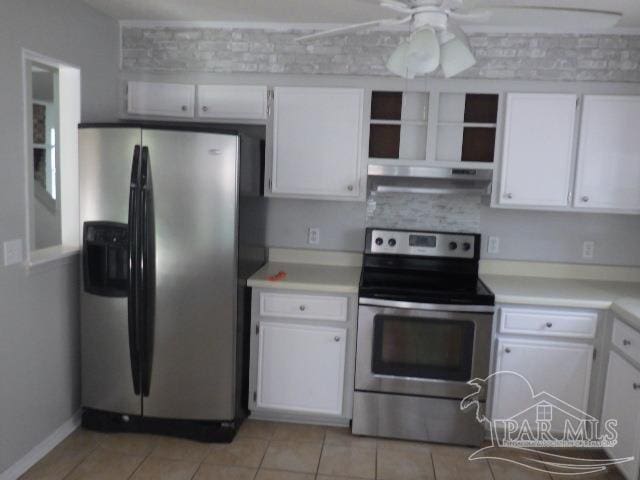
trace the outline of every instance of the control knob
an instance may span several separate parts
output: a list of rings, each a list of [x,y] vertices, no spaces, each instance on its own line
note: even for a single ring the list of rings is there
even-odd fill
[[[396,240],[393,238],[392,238],[388,240],[388,244],[390,247],[394,247],[396,244]]]
[[[383,244],[383,239],[380,237],[379,237],[375,239],[375,244],[379,246]]]
[[[452,242],[449,243],[449,249],[452,250],[456,250],[458,246],[457,242],[452,241]]]
[[[470,243],[466,242],[464,242],[462,247],[464,251],[468,251],[472,248],[471,247]]]

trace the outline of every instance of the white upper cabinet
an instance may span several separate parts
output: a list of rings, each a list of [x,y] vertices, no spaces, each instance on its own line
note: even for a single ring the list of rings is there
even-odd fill
[[[580,139],[574,204],[576,208],[621,210],[632,212],[640,212],[640,137],[639,133],[640,123],[640,96],[606,96],[586,95],[584,99]]]
[[[267,116],[268,91],[266,86],[219,85],[198,85],[198,107],[197,114],[199,118],[265,120]]]
[[[162,83],[142,82],[129,81],[128,83],[127,110],[128,114],[143,115],[162,116],[183,117],[188,118],[194,116],[195,93],[195,85]]]
[[[574,135],[576,112],[577,96],[572,94],[508,94],[504,127],[504,136],[501,178],[498,203],[504,205],[542,207],[568,207],[572,171]]]
[[[350,88],[310,88],[284,87],[274,89],[274,111],[273,115],[270,181],[270,193],[274,196],[309,198],[327,198],[349,200],[361,200],[364,196],[362,162],[363,132],[363,90]]]

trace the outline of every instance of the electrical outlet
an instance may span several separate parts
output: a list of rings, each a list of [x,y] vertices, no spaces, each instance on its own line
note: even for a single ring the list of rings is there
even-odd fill
[[[313,245],[318,245],[320,242],[320,232],[319,228],[315,227],[310,227],[308,230],[308,236],[307,240],[308,244]]]
[[[500,241],[499,237],[494,236],[490,236],[488,240],[487,251],[490,254],[497,254],[499,253],[500,245]]]
[[[582,251],[582,258],[585,259],[590,259],[594,258],[594,254],[595,246],[594,241],[585,241],[583,242]]]
[[[7,241],[3,243],[4,255],[4,265],[7,266],[22,263],[23,259],[23,250],[22,239],[17,239],[13,240]]]

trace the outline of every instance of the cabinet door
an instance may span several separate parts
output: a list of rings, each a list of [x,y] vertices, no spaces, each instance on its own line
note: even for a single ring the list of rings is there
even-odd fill
[[[523,376],[530,384],[535,395],[544,391],[582,411],[586,411],[591,373],[593,348],[589,345],[573,343],[533,341],[513,339],[498,339],[496,356],[497,360],[496,372],[513,372]],[[493,419],[506,419],[532,406],[532,392],[527,389],[527,385],[520,377],[506,373],[502,373],[495,376],[492,415]],[[553,418],[552,431],[563,431],[563,418]]]
[[[198,85],[198,116],[202,118],[235,119],[263,120],[266,119],[267,106],[267,86],[214,85]]]
[[[574,205],[579,208],[615,209],[636,211],[640,210],[640,136],[637,129],[640,124],[640,96],[585,96],[582,117]]]
[[[257,407],[291,411],[338,415],[342,414],[346,342],[346,329],[301,325],[262,321],[259,326],[257,400]]]
[[[128,113],[133,114],[192,118],[194,115],[195,85],[142,82],[133,82],[128,82]]]
[[[640,389],[636,389],[635,385],[640,385],[640,372],[616,353],[611,352],[609,359],[601,420],[616,419],[617,423],[618,442],[614,447],[606,448],[608,454],[613,458],[635,457],[634,461],[617,465],[627,479],[637,479],[640,460]]]
[[[508,94],[504,130],[501,185],[499,195],[499,203],[503,205],[519,205],[557,207],[568,206],[573,154],[574,132],[577,95],[561,94]]]
[[[363,89],[322,88],[276,88],[274,102],[272,180],[271,192],[275,195],[307,197],[331,197],[357,199],[360,195],[361,160],[362,146]]]

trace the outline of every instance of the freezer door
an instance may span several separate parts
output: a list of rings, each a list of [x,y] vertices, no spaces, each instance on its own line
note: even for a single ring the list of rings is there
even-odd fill
[[[148,149],[149,174],[152,179],[155,240],[155,256],[149,256],[148,262],[155,260],[155,308],[145,308],[154,318],[146,318],[146,329],[153,337],[152,353],[146,361],[150,372],[148,396],[143,396],[143,412],[145,416],[164,418],[208,420],[231,420],[235,412],[235,393],[236,307],[238,140],[237,136],[203,133],[143,130],[143,147]]]
[[[127,296],[107,296],[86,292],[84,278],[81,284],[81,336],[82,406],[91,408],[129,414],[141,414],[141,399],[134,392],[130,345]],[[134,128],[99,128],[79,130],[80,206],[81,224],[91,221],[107,221],[128,224],[129,198],[134,148],[141,143],[141,130]]]

